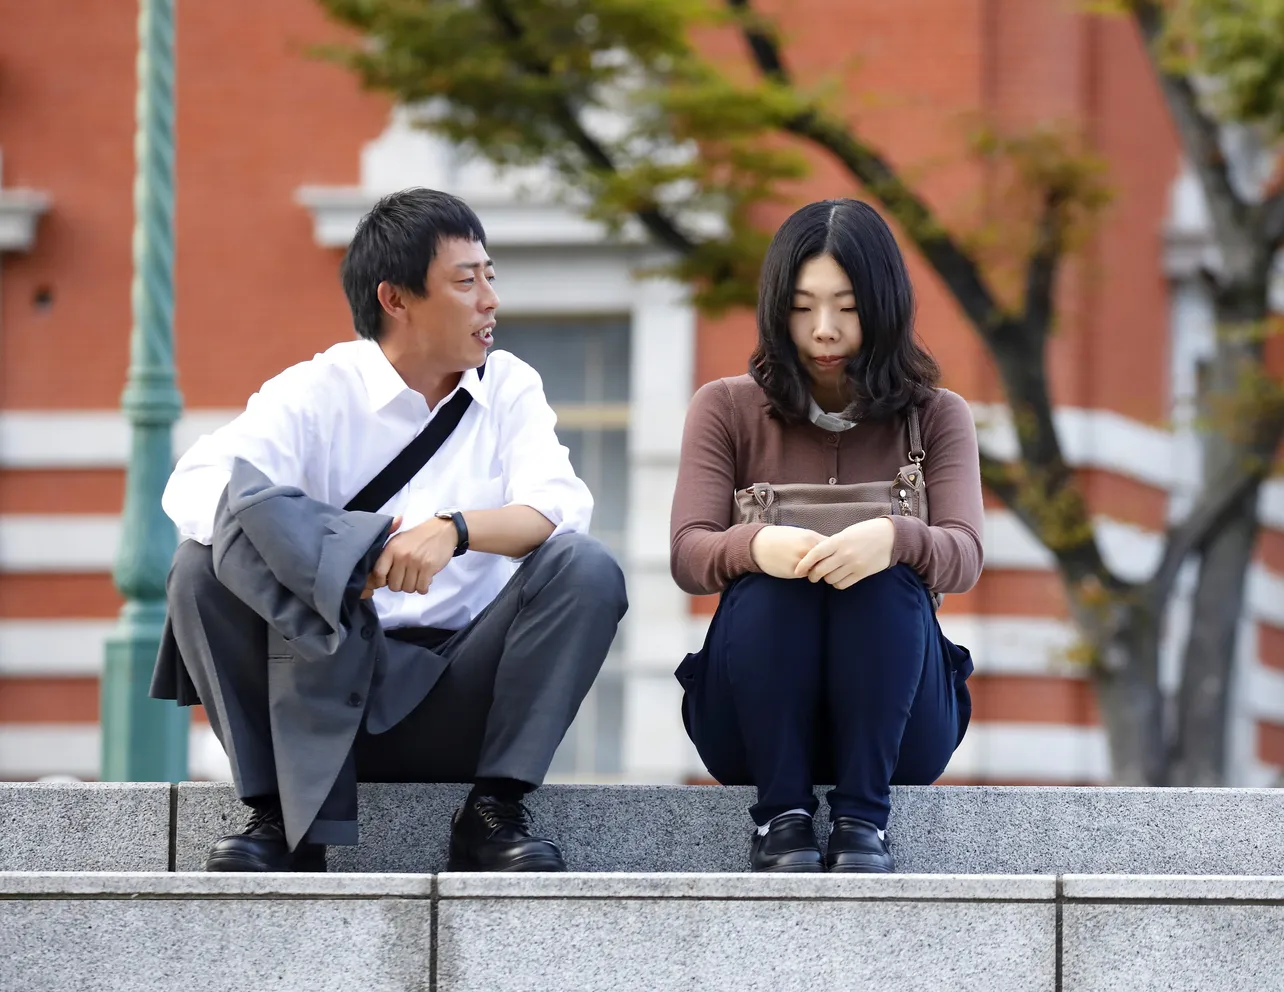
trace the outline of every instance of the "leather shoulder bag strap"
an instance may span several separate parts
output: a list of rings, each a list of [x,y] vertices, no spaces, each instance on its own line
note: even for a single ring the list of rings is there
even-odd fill
[[[911,405],[908,410],[907,415],[910,445],[909,458],[912,463],[920,466],[925,456],[922,441],[918,409],[917,405]]]
[[[472,402],[472,395],[462,387],[413,440],[345,505],[345,510],[377,512],[411,480],[444,443],[460,422]],[[478,379],[484,375],[485,365],[478,369]]]

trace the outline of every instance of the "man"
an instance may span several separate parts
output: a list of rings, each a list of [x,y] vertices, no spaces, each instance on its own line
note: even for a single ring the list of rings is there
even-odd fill
[[[415,188],[384,197],[358,225],[340,272],[358,336],[268,380],[235,421],[200,440],[178,461],[162,500],[182,539],[169,577],[167,635],[157,666],[152,695],[203,705],[229,757],[239,797],[254,810],[244,831],[216,840],[207,858],[207,871],[325,870],[325,844],[356,844],[356,781],[473,782],[473,788],[451,824],[451,870],[566,870],[557,845],[532,833],[522,797],[538,785],[602,663],[627,606],[621,571],[604,547],[587,535],[593,500],[554,433],[555,420],[536,371],[506,351],[490,353],[498,300],[481,222],[461,200],[441,192]],[[366,497],[400,451],[458,416],[457,423],[410,481],[366,512],[339,509]]]

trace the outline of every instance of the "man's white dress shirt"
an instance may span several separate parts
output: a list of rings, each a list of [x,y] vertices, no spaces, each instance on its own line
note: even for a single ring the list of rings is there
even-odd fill
[[[407,386],[374,341],[356,340],[341,343],[275,376],[250,398],[244,414],[196,443],[179,459],[161,500],[165,511],[178,527],[181,538],[211,544],[217,502],[228,481],[234,457],[245,458],[277,484],[294,486],[316,499],[341,508],[411,441],[453,395],[453,391],[431,410],[423,396]],[[545,397],[539,373],[511,353],[491,351],[483,378],[474,370],[465,372],[457,389],[466,389],[474,399],[458,426],[429,462],[381,511],[403,517],[402,530],[417,526],[441,509],[476,510],[526,504],[555,524],[554,534],[588,531],[594,500],[571,466],[568,452],[555,435],[556,418]],[[373,601],[384,628],[419,626],[461,629],[495,598],[519,566],[504,556],[471,551],[450,561],[433,581],[427,596],[377,590]]]

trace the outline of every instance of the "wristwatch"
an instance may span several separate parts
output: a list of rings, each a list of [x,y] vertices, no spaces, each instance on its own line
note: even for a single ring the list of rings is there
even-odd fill
[[[462,513],[458,510],[452,509],[444,509],[435,513],[435,518],[451,521],[454,525],[457,535],[457,544],[453,556],[457,557],[464,554],[468,550],[469,542],[469,535],[467,526]]]

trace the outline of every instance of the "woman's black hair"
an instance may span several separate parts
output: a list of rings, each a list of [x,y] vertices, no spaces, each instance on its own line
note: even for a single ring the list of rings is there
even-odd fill
[[[872,207],[861,201],[845,198],[814,202],[798,210],[785,221],[773,237],[763,262],[757,312],[758,344],[750,360],[750,374],[766,393],[774,418],[793,424],[808,422],[812,382],[801,363],[789,327],[798,273],[805,261],[829,254],[850,278],[862,333],[862,345],[847,365],[849,405],[844,413],[851,419],[883,420],[929,398],[940,377],[939,365],[918,341],[914,332],[914,297],[904,259],[889,227]]]

